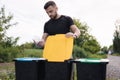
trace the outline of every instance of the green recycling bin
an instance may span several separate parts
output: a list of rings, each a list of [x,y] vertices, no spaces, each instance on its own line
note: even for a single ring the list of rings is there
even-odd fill
[[[30,58],[26,57],[28,58],[16,58],[14,59],[15,63],[15,70],[16,80],[44,80],[45,76],[45,64],[46,60],[43,58],[32,58],[28,57]]]
[[[76,63],[77,75],[77,80],[106,80],[106,65],[108,64],[109,60],[107,59],[102,59],[88,58],[83,58],[81,59],[76,59],[74,62]]]

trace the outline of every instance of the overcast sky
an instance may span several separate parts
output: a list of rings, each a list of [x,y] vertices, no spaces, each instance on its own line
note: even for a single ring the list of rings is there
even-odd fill
[[[113,36],[113,34],[115,30],[115,23],[117,19],[120,19],[120,0],[54,0],[58,6],[58,12],[61,14],[70,16],[73,18],[79,19],[82,22],[86,22],[90,29],[90,34],[92,34],[97,40],[100,44],[102,46],[108,46],[112,44]],[[8,34],[9,36],[18,37],[16,36],[20,37],[18,44],[21,44],[27,42],[31,42],[33,38],[34,39],[40,39],[42,35],[43,31],[44,24],[49,18],[43,8],[44,4],[49,0],[0,0],[0,6],[5,5],[5,7],[6,11],[12,13],[14,17],[14,21],[19,23],[17,24],[19,25],[12,27],[8,32]]]

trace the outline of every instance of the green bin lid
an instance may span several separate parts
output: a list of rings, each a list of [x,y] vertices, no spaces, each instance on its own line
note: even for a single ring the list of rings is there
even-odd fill
[[[98,63],[105,62],[109,62],[109,60],[108,59],[104,59],[92,58],[83,58],[79,59],[74,60],[78,62],[89,63]]]

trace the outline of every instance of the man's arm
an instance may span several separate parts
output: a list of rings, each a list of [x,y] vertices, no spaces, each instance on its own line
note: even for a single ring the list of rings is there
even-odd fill
[[[48,33],[43,33],[42,39],[39,41],[38,46],[39,46],[43,48],[45,44],[46,40],[48,36]]]
[[[48,33],[43,33],[43,34],[42,38],[45,42],[48,36]]]
[[[80,31],[76,25],[71,25],[70,28],[72,32],[73,33],[70,32],[66,34],[66,37],[74,36],[72,37],[77,38],[80,36]]]
[[[71,27],[70,28],[73,33],[73,37],[74,35],[77,39],[80,35],[80,31],[76,25],[71,25]]]

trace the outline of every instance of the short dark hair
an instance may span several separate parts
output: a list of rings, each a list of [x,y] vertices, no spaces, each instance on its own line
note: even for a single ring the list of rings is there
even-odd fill
[[[53,1],[49,1],[44,5],[44,9],[46,9],[50,6],[55,6],[57,4]]]

